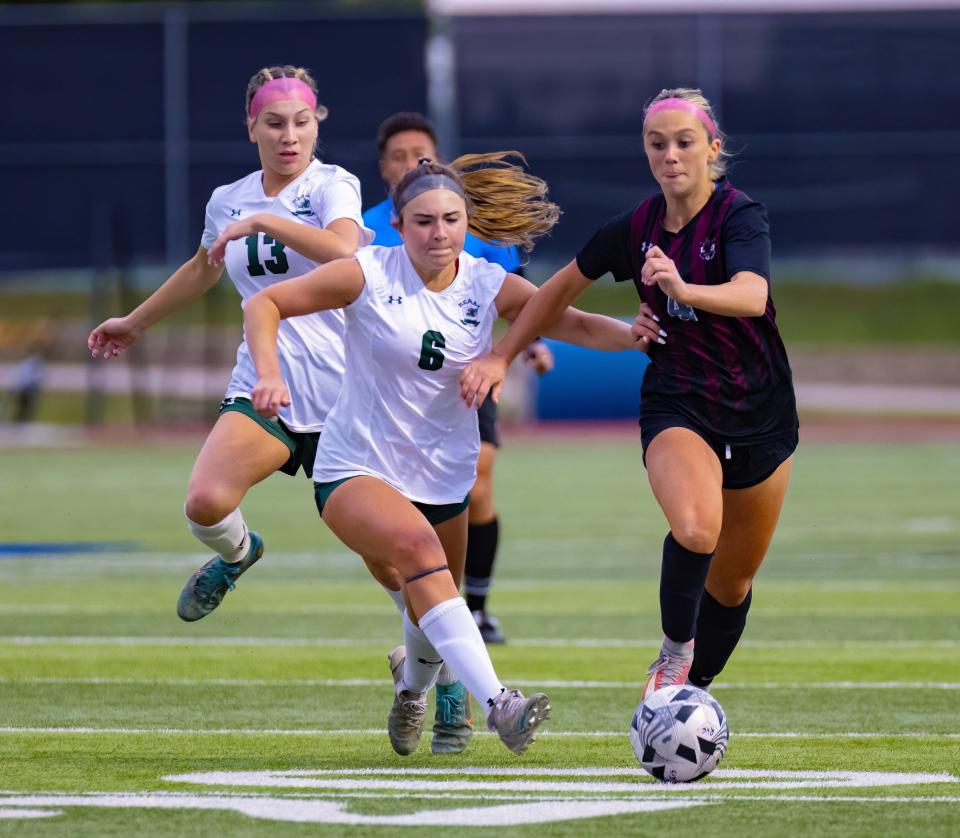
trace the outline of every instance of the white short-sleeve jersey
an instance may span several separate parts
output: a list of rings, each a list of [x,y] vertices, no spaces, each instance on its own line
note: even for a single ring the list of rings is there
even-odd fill
[[[331,482],[348,476],[367,475],[378,477],[412,500],[432,504],[462,502],[474,483],[480,444],[476,409],[466,407],[460,396],[459,378],[465,366],[492,349],[492,327],[497,315],[495,300],[506,276],[503,268],[462,252],[454,282],[441,292],[427,290],[411,263],[404,247],[370,247],[356,253],[366,282],[360,296],[344,310],[346,317],[346,371],[339,399],[329,415],[318,449],[313,475],[316,482]]]
[[[353,219],[361,229],[361,247],[371,241],[374,233],[362,224],[359,180],[344,169],[314,160],[304,172],[275,197],[264,195],[261,170],[214,191],[206,209],[206,221],[201,243],[208,250],[222,231],[233,222],[262,211],[321,228],[340,218]],[[329,311],[281,320],[278,337],[278,353],[283,378],[290,392],[291,404],[280,411],[279,416],[292,431],[322,431],[327,414],[337,398],[344,369],[343,341],[344,319],[342,311]],[[227,243],[225,267],[244,302],[264,287],[311,271],[318,264],[263,233]],[[237,351],[237,361],[225,396],[248,397],[258,378],[245,339]]]

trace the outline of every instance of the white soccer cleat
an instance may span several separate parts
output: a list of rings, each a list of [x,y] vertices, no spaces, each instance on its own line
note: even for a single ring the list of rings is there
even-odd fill
[[[488,729],[492,732],[496,732],[505,746],[515,754],[521,755],[534,740],[534,734],[542,722],[549,718],[551,708],[548,697],[542,693],[536,693],[527,698],[518,690],[505,690],[495,699],[488,720]]]

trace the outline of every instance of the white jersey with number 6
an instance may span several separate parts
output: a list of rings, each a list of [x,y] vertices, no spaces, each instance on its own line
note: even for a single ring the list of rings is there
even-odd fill
[[[370,242],[374,233],[363,226],[358,178],[341,168],[314,160],[297,179],[273,197],[264,195],[261,170],[214,191],[206,209],[206,222],[200,245],[209,250],[220,233],[232,223],[260,212],[322,228],[339,218],[353,219],[361,228],[361,246]],[[326,417],[337,398],[344,369],[343,343],[344,321],[342,311],[327,311],[281,321],[277,346],[282,374],[290,392],[291,404],[278,413],[286,426],[295,432],[322,431]],[[268,285],[304,274],[317,266],[315,262],[262,233],[227,243],[225,267],[244,302]],[[238,348],[237,359],[225,397],[248,397],[258,378],[245,339]]]
[[[473,486],[480,443],[476,410],[467,407],[460,397],[459,378],[470,361],[489,352],[492,345],[492,327],[497,315],[495,300],[506,276],[503,268],[462,252],[453,284],[439,293],[427,289],[412,265],[404,247],[372,247],[359,250],[356,257],[366,282],[360,296],[344,310],[346,317],[346,371],[339,399],[329,415],[319,444],[313,476],[316,482],[330,482],[351,476],[371,475],[381,479],[412,500],[436,505],[461,502]]]

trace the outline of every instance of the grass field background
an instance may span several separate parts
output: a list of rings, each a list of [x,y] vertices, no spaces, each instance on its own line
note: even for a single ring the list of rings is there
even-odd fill
[[[504,532],[492,604],[511,642],[492,651],[499,674],[509,685],[547,690],[555,708],[546,732],[523,758],[513,757],[490,734],[477,735],[464,755],[438,758],[429,753],[429,730],[416,754],[404,759],[392,753],[383,728],[392,697],[385,655],[399,640],[399,618],[388,599],[316,517],[308,482],[276,476],[254,490],[243,507],[247,518],[266,538],[267,555],[211,617],[190,626],[176,619],[173,603],[186,576],[205,558],[186,531],[181,512],[184,487],[199,441],[0,452],[0,541],[5,542],[112,541],[117,549],[74,555],[0,556],[0,834],[62,835],[97,834],[267,835],[411,834],[399,825],[293,823],[216,808],[280,800],[289,817],[299,805],[340,802],[351,815],[420,818],[425,811],[545,804],[556,809],[642,800],[699,802],[695,808],[618,814],[505,828],[519,835],[658,834],[956,835],[960,828],[960,550],[957,480],[960,451],[952,444],[801,445],[781,525],[760,575],[745,640],[714,689],[732,724],[731,747],[719,773],[688,790],[653,786],[637,767],[626,734],[645,668],[658,646],[657,579],[664,524],[646,485],[637,438],[578,436],[509,440],[498,461],[497,492]],[[771,788],[749,771],[936,773],[924,780],[888,778],[868,788],[808,775],[800,787]],[[187,783],[186,772],[355,772],[265,779],[225,777]],[[41,792],[69,802],[59,808],[43,797],[33,809],[61,814],[25,820],[3,801]],[[127,797],[125,809],[105,794],[151,794],[148,804]]]

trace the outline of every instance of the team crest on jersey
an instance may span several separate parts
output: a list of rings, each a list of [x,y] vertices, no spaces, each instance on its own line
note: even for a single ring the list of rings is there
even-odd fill
[[[292,202],[294,209],[292,210],[293,214],[299,216],[313,215],[315,214],[310,206],[310,199],[309,194],[299,194],[294,197]]]
[[[700,243],[699,252],[701,258],[705,261],[710,261],[715,257],[717,248],[715,241],[708,239]]]
[[[698,319],[694,309],[691,306],[677,302],[674,298],[667,297],[667,311],[670,316],[677,318],[683,321],[697,321]]]
[[[479,319],[478,321],[480,304],[474,300],[468,298],[458,303],[463,316],[460,321],[463,325],[470,326],[479,326]]]

